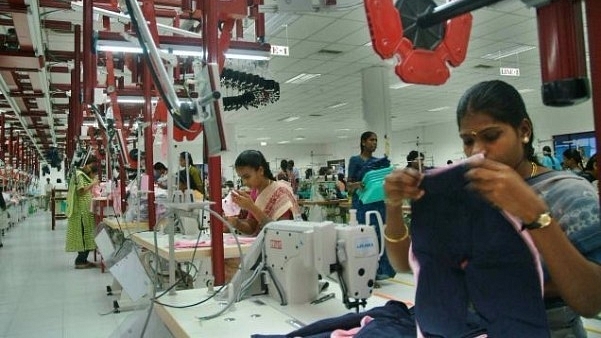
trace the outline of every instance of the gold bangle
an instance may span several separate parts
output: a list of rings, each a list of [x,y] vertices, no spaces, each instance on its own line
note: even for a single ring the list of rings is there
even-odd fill
[[[398,243],[402,241],[403,241],[409,237],[409,230],[407,226],[407,225],[404,224],[405,230],[405,234],[399,238],[396,239],[388,237],[385,232],[384,232],[383,236],[385,240],[391,243]]]
[[[389,199],[385,199],[385,204],[388,206],[395,207],[402,206],[403,204],[403,199],[401,199],[396,201],[392,201]]]

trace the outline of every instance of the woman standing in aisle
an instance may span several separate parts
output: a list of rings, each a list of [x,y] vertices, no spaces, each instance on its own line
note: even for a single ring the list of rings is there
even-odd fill
[[[238,230],[247,235],[256,236],[267,223],[274,220],[288,219],[289,220],[294,219],[295,215],[299,214],[299,207],[291,187],[289,183],[285,181],[276,181],[265,158],[261,152],[254,150],[245,150],[237,158],[234,165],[237,174],[241,179],[244,185],[251,189],[250,193],[239,190],[232,191],[232,201],[248,211],[247,217],[243,219],[236,217],[228,217],[228,221]]]
[[[366,221],[375,226],[376,233],[380,242],[380,230],[376,219],[372,216],[370,220],[365,220],[365,212],[373,210],[378,211],[384,220],[386,216],[386,209],[383,201],[380,201],[367,204],[363,204],[358,194],[358,190],[363,187],[362,181],[363,177],[369,170],[371,164],[378,160],[373,154],[377,147],[378,140],[376,133],[369,131],[365,131],[360,138],[360,154],[352,156],[349,160],[348,170],[347,191],[352,197],[352,208],[357,210],[357,221],[361,224],[367,224]],[[376,278],[380,280],[394,277],[395,272],[389,262],[386,253],[380,259],[379,265]],[[380,243],[380,246],[385,244]]]
[[[92,193],[92,189],[98,184],[97,173],[97,159],[92,156],[87,159],[83,168],[77,169],[70,179],[69,184],[67,198],[67,213],[68,221],[66,235],[66,252],[78,252],[75,262],[75,269],[81,269],[92,268],[97,266],[87,260],[90,251],[96,249],[96,245],[94,240],[95,230],[95,222],[94,215],[91,211]]]
[[[457,109],[457,121],[465,155],[485,154],[484,158],[474,161],[465,175],[469,187],[494,206],[520,219],[541,256],[544,267],[544,300],[551,337],[587,337],[579,316],[593,317],[601,311],[601,224],[599,218],[599,197],[589,182],[574,175],[560,171],[553,171],[538,165],[532,145],[534,129],[521,96],[514,87],[501,81],[487,81],[473,86],[462,96]],[[385,179],[385,190],[387,197],[387,211],[386,244],[391,262],[399,272],[409,270],[409,258],[415,256],[409,251],[411,240],[408,230],[403,221],[401,206],[405,198],[417,200],[427,193],[418,187],[424,175],[410,168],[394,171]]]

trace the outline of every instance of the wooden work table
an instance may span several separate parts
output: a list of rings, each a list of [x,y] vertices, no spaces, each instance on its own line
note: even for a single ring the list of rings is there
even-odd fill
[[[192,248],[176,248],[174,252],[176,262],[184,262],[191,261],[193,257],[193,254],[195,258],[211,257],[211,246]],[[140,232],[132,235],[131,237],[134,242],[146,249],[153,251],[155,250],[153,232]],[[158,255],[165,259],[169,258],[168,234],[157,233]],[[237,245],[224,244],[224,258],[232,258],[239,257],[240,253]],[[196,240],[197,236],[184,236],[176,233],[175,238],[175,242],[182,240]],[[241,248],[243,253],[247,251],[251,246],[251,244],[241,244]],[[231,234],[224,234],[224,243],[230,242]]]
[[[126,222],[123,218],[110,217],[106,217],[101,221],[112,229],[119,230],[142,231],[148,230],[149,223],[145,221]]]

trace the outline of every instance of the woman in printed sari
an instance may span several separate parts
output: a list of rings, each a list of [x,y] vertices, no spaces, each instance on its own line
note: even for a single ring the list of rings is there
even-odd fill
[[[293,219],[295,214],[298,214],[299,208],[291,187],[289,183],[285,181],[276,181],[265,158],[261,152],[254,150],[246,150],[239,155],[235,162],[235,170],[245,186],[251,189],[250,193],[239,190],[232,190],[232,200],[242,208],[248,211],[247,217],[243,219],[236,217],[228,217],[228,221],[239,231],[247,235],[256,236],[267,223],[274,220],[287,219]]]
[[[95,228],[94,214],[91,212],[90,207],[92,199],[92,189],[98,184],[97,173],[97,160],[93,157],[89,157],[82,169],[77,169],[70,180],[67,198],[67,212],[68,222],[66,234],[66,252],[78,252],[75,262],[75,269],[83,269],[95,267],[95,265],[87,260],[90,251],[96,249],[96,245],[94,240]]]

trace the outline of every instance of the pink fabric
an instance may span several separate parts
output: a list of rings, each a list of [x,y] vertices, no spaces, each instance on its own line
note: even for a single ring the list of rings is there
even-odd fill
[[[177,249],[187,248],[202,247],[211,247],[211,241],[210,239],[198,241],[194,239],[184,239],[175,241],[174,247]],[[239,235],[238,240],[241,244],[251,244],[255,242],[256,237],[240,237]],[[231,235],[225,235],[223,241],[225,245],[236,245],[236,239]]]
[[[353,328],[349,330],[345,330],[339,329],[333,331],[330,336],[332,338],[342,338],[353,337],[366,325],[373,320],[373,318],[369,316],[365,316],[361,319],[360,323],[360,327]]]

